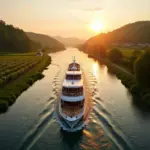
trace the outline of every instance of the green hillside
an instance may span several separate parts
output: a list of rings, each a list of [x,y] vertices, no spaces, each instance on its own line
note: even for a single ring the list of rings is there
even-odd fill
[[[11,52],[15,52],[19,53],[24,52],[29,52],[40,48],[42,46],[39,43],[31,41],[27,36],[24,31],[18,28],[16,28],[11,25],[7,25],[4,21],[0,20],[0,52],[4,53]]]
[[[109,45],[113,43],[120,43],[118,44],[127,43],[131,43],[135,44],[142,43],[150,43],[150,21],[141,21],[137,22],[129,24],[126,25],[111,32],[106,33],[103,33],[91,38],[86,42],[89,44],[93,44],[91,45],[100,44],[98,43]]]
[[[39,42],[42,46],[42,48],[46,48],[50,50],[50,51],[63,50],[65,49],[65,47],[62,43],[51,37],[47,35],[34,33],[30,32],[26,32],[27,36],[32,40],[36,42]]]

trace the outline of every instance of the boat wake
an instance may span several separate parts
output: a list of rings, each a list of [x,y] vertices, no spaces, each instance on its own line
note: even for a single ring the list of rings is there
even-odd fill
[[[88,91],[86,93],[86,98],[88,95],[88,99],[86,99],[85,106],[84,114],[83,119],[82,119],[71,129],[68,125],[66,121],[67,120],[64,120],[60,114],[59,109],[59,102],[60,96],[58,96],[58,99],[55,104],[55,112],[56,120],[57,122],[64,131],[69,132],[75,132],[79,131],[85,127],[87,126],[88,122],[88,118],[91,111],[89,110],[91,110],[90,107],[91,109],[90,104],[90,96],[89,98],[90,93],[87,84],[86,86],[86,82],[84,82],[86,89],[84,90]],[[61,88],[60,89],[61,91]]]
[[[27,150],[32,148],[32,147],[37,141],[48,127],[52,124],[53,124],[54,120],[53,118],[55,118],[54,107],[56,100],[58,96],[58,92],[60,84],[59,73],[60,75],[60,70],[61,70],[59,66],[58,67],[58,71],[55,76],[52,85],[53,89],[52,90],[52,96],[47,100],[43,109],[39,114],[39,117],[37,121],[25,136],[25,137],[19,147],[19,150]]]
[[[53,124],[57,122],[60,126],[66,133],[71,132],[77,132],[82,129],[82,141],[80,141],[79,145],[81,149],[111,149],[128,150],[132,149],[132,145],[124,135],[116,123],[113,119],[110,113],[106,109],[104,104],[104,100],[100,98],[99,92],[97,86],[97,80],[93,73],[87,72],[84,69],[83,72],[85,76],[86,92],[88,99],[89,103],[86,105],[88,106],[85,112],[84,119],[80,121],[71,131],[64,119],[61,118],[59,114],[58,107],[59,94],[61,89],[61,69],[59,65],[57,65],[58,71],[55,76],[53,81],[52,90],[52,96],[47,100],[43,109],[39,114],[39,117],[37,121],[29,131],[26,135],[21,144],[19,148],[19,150],[27,150],[32,148],[33,146],[47,129]],[[109,137],[109,141],[105,137]],[[67,135],[65,134],[63,133],[63,135]]]
[[[98,89],[97,88],[97,82],[95,77],[92,73],[88,73],[88,77],[89,81],[88,81],[90,89],[91,89],[92,101],[93,106],[92,115],[90,117],[92,122],[96,123],[99,127],[100,125],[104,131],[109,138],[111,142],[115,145],[117,149],[123,150],[127,150],[133,149],[132,146],[132,144],[128,141],[127,137],[125,137],[123,133],[119,127],[113,119],[111,115],[107,110],[104,105],[104,100],[101,99],[99,93]]]

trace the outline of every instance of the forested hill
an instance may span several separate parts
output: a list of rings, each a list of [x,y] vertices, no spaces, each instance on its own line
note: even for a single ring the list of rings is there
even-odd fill
[[[70,46],[74,47],[78,45],[83,44],[85,41],[81,39],[74,37],[70,37],[66,38],[59,36],[55,36],[52,38],[54,38],[62,43],[66,46]]]
[[[27,36],[32,40],[36,42],[39,42],[42,46],[42,48],[50,49],[48,50],[51,51],[64,50],[65,48],[65,47],[62,43],[51,37],[47,35],[34,33],[30,32],[26,32]]]
[[[108,45],[114,43],[122,44],[123,43],[130,43],[134,44],[143,43],[150,43],[150,21],[141,21],[137,22],[126,25],[111,32],[109,32],[105,34],[104,33],[91,38],[87,41],[87,43],[92,45],[99,44],[99,43]]]
[[[30,40],[23,30],[22,30],[18,28],[16,28],[11,25],[7,25],[4,21],[0,20],[0,52],[6,53],[9,52],[17,52],[15,53],[27,52],[39,49],[42,46],[38,43],[34,42]]]

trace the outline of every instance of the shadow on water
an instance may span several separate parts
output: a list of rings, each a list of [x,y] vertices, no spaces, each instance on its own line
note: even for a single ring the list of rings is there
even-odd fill
[[[9,111],[9,108],[3,108],[5,109],[0,109],[0,115],[1,115]]]
[[[144,103],[143,102],[139,97],[140,96],[134,96],[132,99],[132,105],[137,113],[143,117],[146,118],[150,118],[150,107],[148,106]]]
[[[82,139],[83,135],[83,134],[82,130],[76,132],[72,132],[71,134],[71,132],[67,132],[61,129],[60,132],[60,133],[62,137],[62,141],[65,142],[63,143],[67,145],[69,149],[71,149],[75,148]]]
[[[107,68],[107,72],[108,74],[112,79],[116,79],[116,75],[115,74],[111,69]]]

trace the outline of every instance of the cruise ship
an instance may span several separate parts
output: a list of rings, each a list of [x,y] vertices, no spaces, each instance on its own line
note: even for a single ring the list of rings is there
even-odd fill
[[[66,75],[62,86],[62,90],[59,103],[59,112],[61,116],[66,123],[72,131],[73,128],[74,129],[77,124],[83,119],[84,111],[84,89],[83,84],[82,73],[80,69],[80,66],[77,62],[76,64],[75,58],[71,64],[70,63],[67,72],[66,70]]]

